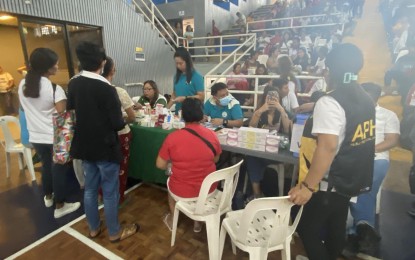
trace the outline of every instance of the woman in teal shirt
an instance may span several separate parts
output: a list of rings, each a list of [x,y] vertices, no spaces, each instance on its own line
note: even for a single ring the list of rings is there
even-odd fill
[[[181,105],[185,98],[190,97],[200,99],[203,103],[204,99],[204,83],[203,76],[198,72],[194,69],[191,57],[188,51],[182,47],[178,47],[174,55],[177,71],[174,80],[174,87],[172,95],[170,100],[167,106],[169,108],[174,104],[176,104],[176,115],[181,108]]]

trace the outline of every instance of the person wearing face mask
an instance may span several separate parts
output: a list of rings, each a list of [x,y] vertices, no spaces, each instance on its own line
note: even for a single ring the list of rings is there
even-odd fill
[[[234,98],[228,91],[228,86],[224,83],[215,83],[211,88],[211,97],[205,102],[204,109],[204,113],[206,117],[211,117],[211,123],[216,126],[222,125],[225,127],[238,127],[242,126],[243,122],[243,115],[241,107],[239,101]]]

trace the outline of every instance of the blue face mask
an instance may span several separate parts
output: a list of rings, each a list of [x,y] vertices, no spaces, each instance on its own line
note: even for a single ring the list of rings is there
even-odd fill
[[[228,105],[231,101],[233,99],[231,95],[228,95],[220,99],[219,100],[221,106],[228,106]]]

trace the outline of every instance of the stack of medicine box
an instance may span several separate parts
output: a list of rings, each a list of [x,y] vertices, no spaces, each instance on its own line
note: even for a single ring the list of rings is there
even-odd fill
[[[251,128],[245,127],[241,127],[238,132],[238,146],[242,148],[250,149],[260,151],[265,151],[266,145],[267,135],[269,134],[269,130],[267,129]]]

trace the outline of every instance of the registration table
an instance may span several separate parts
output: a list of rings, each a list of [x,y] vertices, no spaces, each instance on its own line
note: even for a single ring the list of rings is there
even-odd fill
[[[129,176],[136,179],[140,179],[145,182],[165,184],[168,178],[163,170],[156,169],[156,159],[160,148],[167,135],[176,129],[166,130],[159,128],[144,127],[136,125],[131,125],[132,139],[130,150]],[[286,150],[281,150],[277,153],[273,153],[253,150],[234,146],[232,146],[221,144],[222,150],[245,155],[269,159],[279,163],[294,164],[294,173],[296,172],[298,164],[298,158],[293,156],[292,153]],[[293,177],[293,183],[294,183],[296,175],[294,174]]]
[[[166,184],[167,177],[164,170],[156,169],[156,159],[160,148],[164,140],[168,134],[175,130],[164,130],[160,128],[148,127],[144,127],[136,125],[131,125],[132,137],[132,141],[130,147],[129,176],[135,179],[139,179],[145,182]]]

